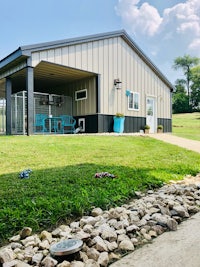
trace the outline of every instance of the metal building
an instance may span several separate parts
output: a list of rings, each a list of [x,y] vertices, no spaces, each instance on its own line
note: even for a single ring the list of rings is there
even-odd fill
[[[151,132],[156,132],[157,124],[162,124],[165,132],[171,132],[172,126],[172,106],[171,101],[173,86],[129,36],[124,30],[112,32],[39,44],[20,47],[15,51],[0,61],[0,98],[6,100],[6,134],[25,134],[30,135],[35,133],[35,116],[38,112],[56,116],[61,114],[72,115],[76,120],[76,127],[82,125],[82,131],[88,133],[113,132],[113,116],[117,113],[124,113],[125,119],[124,132],[139,132],[145,125],[149,123]]]

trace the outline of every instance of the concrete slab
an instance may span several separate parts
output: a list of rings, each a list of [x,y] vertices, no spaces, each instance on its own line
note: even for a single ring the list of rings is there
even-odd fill
[[[163,133],[164,134],[149,134],[149,136],[158,140],[159,140],[176,145],[187,149],[190,150],[200,153],[200,141],[185,139],[187,138],[183,138],[176,136],[175,136],[171,134],[167,134]]]
[[[200,221],[200,213],[197,213],[189,219],[180,224],[176,232],[166,232],[157,238],[150,244],[145,245],[132,253],[126,256],[120,260],[110,265],[110,267],[121,267],[125,266],[128,267],[200,267],[200,227],[199,229]]]

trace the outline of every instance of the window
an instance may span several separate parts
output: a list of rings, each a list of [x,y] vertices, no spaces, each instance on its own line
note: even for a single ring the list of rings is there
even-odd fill
[[[87,89],[82,89],[84,90],[75,91],[75,100],[77,101],[87,99]]]
[[[131,110],[139,110],[139,93],[134,92],[130,92],[130,95],[128,97],[128,109]]]

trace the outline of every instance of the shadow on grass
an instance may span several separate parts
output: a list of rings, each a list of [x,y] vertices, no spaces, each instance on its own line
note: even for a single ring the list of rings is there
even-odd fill
[[[91,164],[79,164],[59,168],[55,168],[43,170],[34,170],[29,179],[20,179],[18,173],[14,173],[0,176],[0,181],[1,185],[0,192],[0,243],[5,242],[6,238],[10,237],[15,234],[25,226],[32,227],[34,231],[39,231],[56,227],[56,225],[65,222],[65,223],[75,219],[84,214],[89,214],[93,207],[100,207],[103,209],[122,204],[134,197],[134,192],[138,190],[151,189],[161,186],[163,182],[173,178],[179,174],[185,175],[188,170],[182,169],[176,170],[172,168],[168,169],[158,169],[142,168],[138,169],[122,166],[107,166]],[[118,178],[94,178],[95,172],[104,172],[106,171],[113,174]]]

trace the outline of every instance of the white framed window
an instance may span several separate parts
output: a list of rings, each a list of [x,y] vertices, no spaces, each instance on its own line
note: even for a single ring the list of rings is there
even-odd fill
[[[128,97],[128,109],[131,110],[139,110],[139,93],[135,92],[133,92],[131,91]]]
[[[87,99],[87,89],[83,89],[81,90],[75,91],[75,100],[77,101]]]

